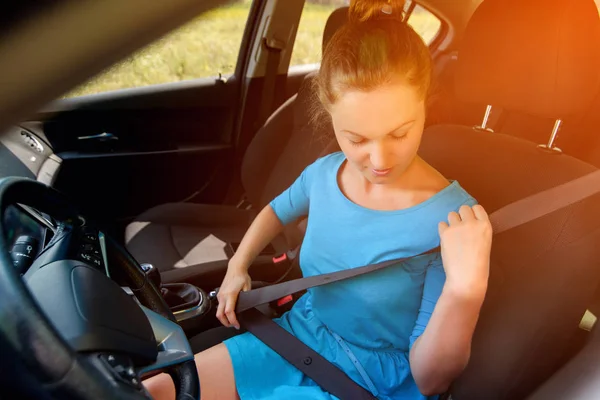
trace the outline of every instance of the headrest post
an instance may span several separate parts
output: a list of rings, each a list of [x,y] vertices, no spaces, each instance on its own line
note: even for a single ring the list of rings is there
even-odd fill
[[[550,151],[558,153],[562,153],[562,150],[559,148],[554,146],[555,142],[556,142],[557,136],[562,124],[562,120],[558,119],[555,122],[555,124],[548,142],[546,145],[540,145],[537,147]]]
[[[494,132],[494,130],[492,129],[487,127],[492,108],[492,105],[487,105],[486,109],[481,126],[477,126],[473,127],[473,129],[481,131]]]

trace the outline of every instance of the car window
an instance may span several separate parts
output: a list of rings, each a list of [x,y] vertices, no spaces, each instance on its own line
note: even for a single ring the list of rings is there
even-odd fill
[[[407,23],[422,37],[426,44],[430,45],[440,32],[442,26],[442,22],[439,18],[419,4],[415,4],[414,8],[410,12],[410,6],[408,9],[409,13]]]
[[[221,75],[229,75],[234,72],[252,0],[237,0],[201,16],[193,20],[141,50],[67,94],[65,97],[72,97],[120,89],[145,86]]]
[[[293,70],[297,67],[311,67],[318,68],[321,57],[322,36],[328,18],[333,11],[338,8],[349,5],[350,0],[306,0],[301,17],[290,63],[290,69]],[[420,34],[428,45],[433,41],[440,31],[442,26],[440,19],[423,7],[415,3],[414,7],[411,7],[412,2],[409,0],[405,2],[405,12],[407,12],[408,22],[416,32]]]
[[[306,0],[300,20],[289,67],[313,65],[317,69],[321,59],[323,33],[327,20],[333,11],[341,7],[349,5],[349,0]]]

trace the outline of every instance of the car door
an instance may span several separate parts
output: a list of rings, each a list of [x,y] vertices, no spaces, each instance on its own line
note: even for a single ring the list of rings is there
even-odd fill
[[[238,114],[244,64],[255,15],[262,1],[240,0],[211,12],[185,25],[42,109],[32,118],[41,131],[29,130],[31,134],[44,138],[54,153],[56,170],[50,177],[49,183],[85,207],[86,212],[101,220],[125,220],[157,204],[187,200],[202,202],[219,202],[223,199],[234,170],[234,149],[232,137]]]

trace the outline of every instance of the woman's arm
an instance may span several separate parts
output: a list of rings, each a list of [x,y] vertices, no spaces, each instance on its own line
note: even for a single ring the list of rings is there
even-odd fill
[[[252,263],[260,253],[277,235],[283,231],[284,227],[271,206],[267,204],[261,211],[254,220],[244,236],[236,252],[229,263],[229,268],[235,268],[247,272]]]
[[[284,226],[292,222],[301,216],[308,215],[311,174],[316,162],[307,167],[291,186],[278,196],[258,214],[244,236],[235,254],[230,261],[225,277],[217,295],[219,303],[216,316],[224,326],[240,328],[239,324],[235,315],[235,308],[240,291],[246,291],[251,289],[251,280],[247,270],[260,252],[283,230]]]
[[[256,217],[245,234],[235,254],[229,262],[226,274],[217,294],[218,306],[216,316],[224,326],[230,327],[241,328],[235,314],[235,308],[238,296],[241,291],[246,291],[251,289],[251,279],[248,273],[249,267],[260,252],[282,231],[284,226],[270,205],[267,205]]]
[[[442,393],[447,390],[453,380],[464,370],[470,357],[471,341],[485,293],[484,291],[469,293],[464,293],[452,287],[445,285],[429,322],[424,332],[415,342],[410,352],[410,360],[411,370],[416,383],[422,393],[427,396]]]
[[[476,205],[473,208],[464,205],[458,213],[450,213],[448,217],[449,224],[441,223],[439,229],[440,233],[443,270],[438,266],[430,269],[427,274],[424,290],[423,300],[419,318],[435,306],[428,322],[417,321],[417,325],[426,325],[423,333],[414,343],[410,351],[410,362],[412,374],[421,392],[425,395],[439,394],[445,391],[466,366],[470,357],[471,341],[487,288],[492,231],[488,217],[482,206]]]

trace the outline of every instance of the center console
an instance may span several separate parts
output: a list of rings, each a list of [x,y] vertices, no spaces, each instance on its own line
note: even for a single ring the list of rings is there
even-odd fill
[[[186,283],[173,283],[171,284],[163,284],[161,287],[161,294],[171,309],[177,321],[179,322],[206,315],[211,309],[211,301],[205,291],[193,285]]]
[[[173,313],[178,323],[189,337],[221,325],[216,316],[217,301],[215,292],[208,293],[204,290],[191,283],[162,283],[161,276],[158,270],[150,264],[140,264],[142,268],[152,283],[160,290],[163,297]],[[292,261],[296,256],[297,249],[285,253],[278,257],[273,257],[269,252],[262,256],[269,261],[256,260],[249,269],[267,261],[272,268],[265,268],[279,273],[271,280],[293,279],[301,276],[299,269],[294,270]],[[271,302],[258,307],[265,315],[272,317],[280,315],[291,308],[293,301],[299,297],[287,296],[277,301]],[[264,281],[252,281],[252,289],[270,284]],[[235,247],[232,243],[230,251],[235,252]],[[223,277],[219,276],[218,283],[222,281]],[[267,248],[266,252],[275,251]],[[206,280],[206,274],[201,277]],[[216,283],[213,287],[218,287]]]
[[[142,264],[141,267],[152,282],[160,291],[163,297],[173,313],[177,321],[189,337],[218,325],[218,321],[214,317],[216,305],[216,300],[208,295],[205,291],[198,287],[188,283],[173,283],[163,284],[158,270],[152,264]]]

